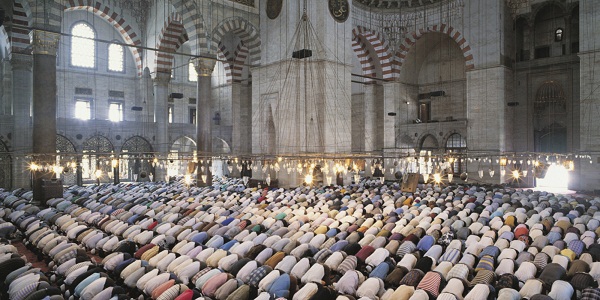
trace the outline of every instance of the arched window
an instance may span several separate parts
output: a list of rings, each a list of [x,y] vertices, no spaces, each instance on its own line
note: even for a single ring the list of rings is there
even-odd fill
[[[447,138],[446,145],[446,152],[458,153],[463,152],[467,149],[467,145],[465,140],[459,133],[454,133]],[[462,173],[465,166],[465,162],[463,158],[459,157],[454,160],[452,168],[454,174],[458,174]]]
[[[457,133],[453,133],[455,134],[450,135],[446,143],[446,150],[450,150],[456,152],[464,150],[467,147],[465,139],[459,134]]]
[[[93,68],[95,67],[95,55],[96,57],[95,40],[96,36],[92,27],[85,23],[78,23],[72,27],[71,32],[72,35],[71,40],[71,65],[76,67]]]
[[[188,80],[192,82],[197,82],[198,76],[198,75],[195,68],[194,64],[191,60],[189,63],[188,72],[189,77]]]
[[[123,46],[113,43],[109,45],[108,50],[108,67],[109,71],[119,72],[123,72],[124,70],[124,51]]]
[[[563,29],[561,28],[559,28],[555,30],[555,41],[558,42],[559,42],[563,40]]]

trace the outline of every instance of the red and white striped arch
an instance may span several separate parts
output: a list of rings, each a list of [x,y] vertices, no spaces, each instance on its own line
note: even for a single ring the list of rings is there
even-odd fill
[[[353,29],[353,49],[357,54],[363,68],[363,75],[376,77],[376,65],[381,66],[381,75],[383,79],[389,79],[393,78],[393,58],[387,42],[380,32],[374,31],[361,26],[358,26]],[[375,59],[377,59],[377,64],[373,64]],[[372,48],[373,53],[368,49]]]
[[[242,41],[238,46],[234,54],[234,58],[232,68],[232,78],[233,82],[241,82],[243,78],[243,72],[245,63],[250,55],[248,49]]]
[[[446,34],[456,42],[462,51],[465,61],[465,67],[466,71],[474,69],[474,60],[471,48],[466,39],[460,32],[453,27],[446,24],[442,24],[438,25],[435,25],[426,29],[421,29],[407,35],[407,36],[399,47],[394,64],[394,72],[399,75],[407,55],[410,49],[416,42],[420,38],[426,33],[435,32]]]
[[[106,21],[117,29],[126,43],[131,45],[134,47],[128,47],[134,58],[138,76],[141,76],[142,72],[141,50],[137,47],[142,44],[139,36],[128,22],[114,10],[101,2],[93,0],[69,0],[65,2],[64,11],[86,10],[92,12]]]
[[[189,39],[182,23],[182,17],[177,13],[173,13],[165,22],[160,34],[159,35],[156,48],[162,51],[157,52],[155,60],[155,72],[168,73],[170,74],[173,66],[173,55],[181,46],[184,43]]]
[[[24,53],[28,51],[31,53],[31,49],[27,50],[30,46],[30,42],[29,31],[30,30],[26,29],[31,27],[31,9],[27,0],[15,0],[13,8],[13,15],[12,24],[16,26],[4,26],[7,27],[12,27],[11,32],[11,52],[18,53]]]
[[[215,29],[212,37],[213,47],[216,49],[222,47],[218,44],[223,44],[222,41],[225,35],[230,32],[237,36],[247,48],[249,52],[249,62],[252,64],[258,64],[260,61],[260,48],[261,44],[260,35],[257,29],[250,23],[246,20],[239,17],[234,17],[222,21]],[[233,51],[237,51],[237,45],[235,49],[226,49],[227,53],[232,53]]]
[[[182,16],[182,23],[189,37],[189,44],[191,48],[191,55],[197,55],[204,54],[210,52],[208,46],[207,36],[203,19],[202,13],[198,8],[195,0],[172,0],[172,4],[176,12]]]
[[[225,56],[224,52],[223,54],[221,47],[217,52],[217,59],[222,62],[225,74],[226,82],[231,84],[232,80],[232,66]]]
[[[229,52],[225,46],[221,43],[219,43],[219,50],[217,56],[218,59],[223,62],[223,66],[225,71],[226,81],[228,83],[237,82],[241,82],[244,78],[243,79],[244,72],[244,68],[249,55],[248,48],[241,41],[233,53]]]
[[[213,46],[217,48],[221,59],[222,59],[228,83],[235,82],[242,82],[244,75],[244,70],[247,64],[256,64],[260,62],[260,47],[261,43],[258,30],[246,20],[237,17],[224,20],[217,26],[213,32],[212,40]],[[232,33],[234,36],[238,37],[240,41],[235,45],[233,49],[229,49],[223,41],[228,33]]]

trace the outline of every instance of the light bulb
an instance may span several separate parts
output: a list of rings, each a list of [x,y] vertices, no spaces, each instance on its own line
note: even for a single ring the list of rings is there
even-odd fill
[[[517,170],[513,170],[512,173],[512,177],[515,179],[519,179],[520,177],[519,171]]]
[[[312,184],[313,180],[313,176],[309,174],[305,176],[305,183],[309,185]]]
[[[435,173],[434,176],[434,180],[436,184],[439,184],[441,181],[441,175],[439,173]]]

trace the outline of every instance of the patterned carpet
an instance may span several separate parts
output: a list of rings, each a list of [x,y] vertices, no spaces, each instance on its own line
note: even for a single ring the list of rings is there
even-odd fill
[[[47,273],[50,269],[46,261],[38,259],[39,258],[36,254],[31,251],[20,241],[12,241],[12,245],[16,247],[21,255],[26,257],[27,262],[31,263],[34,268],[40,268],[42,272]],[[102,261],[102,258],[96,255],[92,254],[88,251],[88,255],[94,262],[99,263]]]
[[[12,245],[16,247],[21,255],[26,257],[27,262],[31,263],[32,264],[34,268],[40,268],[42,272],[47,273],[50,269],[45,261],[41,260],[39,260],[37,255],[28,249],[26,247],[21,241],[18,241],[14,242],[13,240]]]

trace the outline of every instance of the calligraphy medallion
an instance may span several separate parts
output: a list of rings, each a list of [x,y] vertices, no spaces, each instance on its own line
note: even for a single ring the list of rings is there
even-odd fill
[[[348,0],[329,0],[328,2],[329,6],[329,10],[331,14],[336,21],[341,23],[345,22],[348,18],[349,14],[349,4]]]

